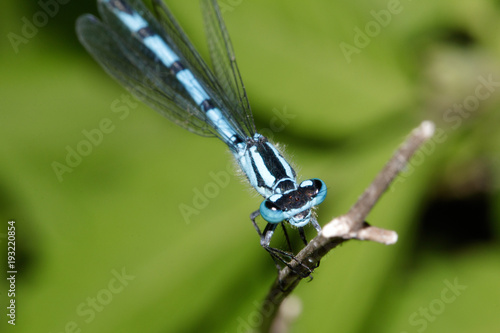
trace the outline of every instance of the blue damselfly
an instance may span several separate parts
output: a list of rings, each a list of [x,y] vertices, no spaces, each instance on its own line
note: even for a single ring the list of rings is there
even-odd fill
[[[251,214],[251,219],[261,239],[261,245],[272,255],[273,259],[288,264],[281,256],[295,257],[288,253],[270,246],[270,242],[277,225],[284,221],[298,228],[302,238],[306,243],[303,229],[310,221],[319,233],[321,228],[312,214],[312,209],[326,198],[327,189],[323,181],[316,178],[297,183],[295,172],[276,147],[256,131],[246,92],[236,62],[232,46],[216,0],[200,0],[206,28],[212,65],[212,70],[194,48],[168,8],[159,0],[153,0],[154,16],[140,0],[98,0],[98,7],[103,21],[89,14],[79,17],[76,26],[78,37],[87,50],[106,71],[139,99],[181,127],[202,136],[216,136],[226,144],[251,184],[265,199],[258,210]],[[260,214],[268,223],[262,232],[255,220]]]

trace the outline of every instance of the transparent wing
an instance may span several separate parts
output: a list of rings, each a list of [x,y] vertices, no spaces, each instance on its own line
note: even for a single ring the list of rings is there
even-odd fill
[[[183,62],[202,82],[209,92],[209,94],[219,106],[221,110],[230,121],[235,128],[242,130],[245,136],[253,136],[256,131],[246,94],[236,64],[231,44],[216,1],[202,0],[202,8],[208,35],[210,52],[215,71],[215,75],[192,45],[187,36],[183,31],[166,5],[160,0],[153,0],[153,5],[156,14],[164,30],[164,37],[184,61]]]
[[[104,24],[92,15],[84,15],[77,20],[76,28],[79,39],[86,49],[105,70],[111,76],[117,80],[134,95],[164,116],[178,125],[194,133],[204,136],[211,136],[218,135],[216,131],[206,123],[206,116],[192,100],[168,69],[156,61],[153,55],[140,43],[133,38],[126,38],[127,34],[112,31],[110,27]]]
[[[244,85],[237,65],[234,51],[218,5],[216,0],[202,0],[201,3],[211,60],[215,74],[224,92],[239,115],[238,119],[242,119],[246,126],[250,128],[255,132],[253,117]]]

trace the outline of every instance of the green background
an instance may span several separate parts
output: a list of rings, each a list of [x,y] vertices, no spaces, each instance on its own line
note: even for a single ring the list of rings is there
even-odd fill
[[[295,292],[303,307],[290,332],[499,332],[500,323],[500,253],[499,249],[500,181],[500,95],[497,85],[477,106],[459,115],[452,107],[473,101],[482,76],[500,82],[500,4],[496,1],[306,1],[220,0],[249,95],[258,128],[284,146],[285,154],[296,163],[300,179],[319,177],[328,185],[329,195],[318,211],[320,225],[347,211],[413,127],[426,119],[433,120],[443,136],[427,145],[369,215],[369,223],[399,232],[398,244],[390,246],[352,240],[329,254],[322,262],[311,283],[302,283]],[[256,310],[275,277],[275,270],[247,216],[262,202],[242,177],[234,175],[231,157],[223,143],[188,133],[139,103],[123,104],[124,90],[103,72],[76,41],[73,22],[84,12],[96,13],[94,1],[70,1],[54,10],[53,15],[29,36],[23,37],[23,18],[32,22],[43,9],[37,1],[3,1],[0,23],[0,238],[2,253],[6,253],[8,220],[16,220],[17,304],[16,328],[6,323],[7,282],[0,283],[1,331],[40,332],[242,332],[261,320]],[[206,49],[198,1],[172,0],[167,3],[204,56]],[[89,148],[89,152],[58,178],[53,162],[66,164],[68,150]],[[187,219],[179,208],[195,206],[198,192],[210,194]],[[86,134],[104,125],[107,131],[88,148]],[[358,52],[345,56],[340,45],[357,46]],[[369,29],[371,36],[361,40],[357,31]],[[2,277],[6,276],[6,256],[1,254]],[[15,35],[26,39],[19,45],[11,43]],[[386,20],[378,24],[373,13]],[[129,277],[120,283],[116,275]],[[276,117],[286,111],[288,118]],[[214,173],[224,181],[215,182]],[[449,288],[456,283],[463,289]]]

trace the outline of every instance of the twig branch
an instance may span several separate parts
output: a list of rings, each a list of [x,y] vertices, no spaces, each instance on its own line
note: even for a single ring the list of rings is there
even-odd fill
[[[323,256],[338,245],[350,239],[367,240],[373,241],[388,245],[396,243],[398,237],[396,232],[371,226],[364,220],[380,197],[422,144],[433,135],[435,127],[431,121],[425,121],[412,131],[406,141],[402,144],[372,183],[359,198],[357,202],[353,205],[347,214],[335,218],[324,226],[321,233],[316,237],[301,251],[296,256],[304,265],[299,265],[294,261],[290,262],[293,269],[285,267],[280,271],[278,277],[272,286],[262,305],[261,312],[263,320],[257,331],[263,333],[274,332],[272,326],[279,312],[278,311],[283,300],[289,295],[308,272],[305,266],[314,271]]]

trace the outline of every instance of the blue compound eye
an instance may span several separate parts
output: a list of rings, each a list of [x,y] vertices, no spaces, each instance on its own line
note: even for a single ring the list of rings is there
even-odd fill
[[[316,178],[304,181],[298,186],[303,189],[304,189],[305,193],[310,199],[312,206],[316,206],[323,202],[327,194],[327,188],[325,183],[321,179]]]
[[[278,223],[284,220],[285,218],[285,214],[274,202],[269,199],[267,199],[262,202],[260,206],[260,213],[265,220],[270,223]]]

